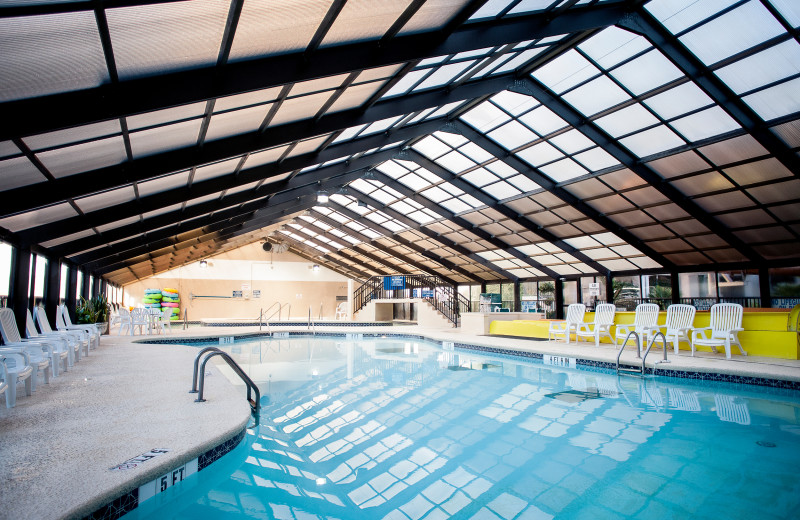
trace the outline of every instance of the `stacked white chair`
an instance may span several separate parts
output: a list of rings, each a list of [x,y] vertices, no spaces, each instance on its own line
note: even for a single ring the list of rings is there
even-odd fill
[[[615,344],[624,342],[630,333],[634,333],[638,337],[640,350],[645,347],[657,330],[657,323],[660,310],[659,305],[652,303],[647,303],[636,305],[634,324],[624,324],[616,326]]]
[[[167,307],[163,310],[158,319],[158,324],[161,328],[161,332],[167,334],[165,333],[171,332],[171,326],[172,308]]]
[[[84,332],[89,336],[90,340],[90,348],[95,348],[99,347],[100,337],[100,330],[93,324],[88,324],[72,325],[66,305],[60,305],[57,307],[56,320],[56,325],[58,330],[74,331],[79,330]],[[91,347],[92,343],[95,347]]]
[[[12,408],[16,405],[17,385],[21,380],[25,382],[26,395],[31,397],[33,389],[33,379],[34,369],[27,361],[26,354],[15,352],[6,352],[0,351],[0,369],[3,380],[6,385],[5,389],[6,403],[7,408]]]
[[[74,363],[80,361],[82,349],[87,357],[89,354],[89,339],[87,335],[81,331],[53,331],[46,316],[45,310],[38,307],[34,309],[34,318],[42,334],[46,337],[53,335],[55,337],[65,337],[70,344],[73,350]]]
[[[41,342],[23,341],[18,330],[13,311],[8,308],[0,308],[0,331],[4,344],[0,351],[4,353],[16,353],[24,355],[26,364],[43,373],[45,385],[50,383],[51,366],[54,362],[53,349],[49,343]],[[35,391],[38,377],[34,374],[31,383],[31,392]]]
[[[118,335],[121,335],[127,327],[129,334],[132,334],[132,316],[130,311],[125,307],[123,306],[119,308],[119,321],[120,327],[118,331]]]
[[[75,363],[70,362],[72,348],[69,344],[67,338],[54,336],[46,337],[36,331],[30,311],[26,309],[26,339],[32,341],[38,341],[45,342],[52,346],[53,350],[52,365],[52,374],[55,378],[59,375],[60,369],[58,361],[61,361],[61,366],[64,372],[68,371],[68,367]]]
[[[586,308],[584,304],[570,304],[567,309],[566,317],[565,321],[551,321],[548,332],[548,339],[553,340],[562,335],[565,336],[565,343],[570,344],[570,332],[574,330],[576,334],[579,327],[583,322]]]
[[[712,306],[710,312],[710,326],[692,329],[692,354],[693,356],[697,345],[709,347],[716,353],[719,346],[725,347],[726,358],[731,359],[731,345],[735,343],[743,356],[747,356],[738,337],[738,333],[744,330],[742,326],[743,308],[740,304],[726,303],[720,303]]]
[[[594,338],[596,347],[599,347],[600,338],[602,335],[606,336],[614,343],[614,338],[611,334],[610,329],[614,324],[614,319],[616,308],[614,304],[598,304],[595,309],[594,321],[590,323],[581,323],[576,332],[576,337],[578,340],[583,337],[586,338]]]

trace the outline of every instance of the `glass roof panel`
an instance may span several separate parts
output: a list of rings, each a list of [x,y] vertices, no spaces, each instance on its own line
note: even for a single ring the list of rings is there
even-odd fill
[[[644,103],[664,119],[669,119],[699,108],[713,104],[713,101],[698,87],[693,83],[688,82],[673,88],[662,93],[644,100]]]
[[[410,0],[392,1],[348,0],[344,5],[322,41],[321,47],[351,42],[378,39],[388,30],[408,5]]]
[[[431,159],[435,159],[449,152],[452,149],[444,143],[432,136],[428,136],[413,145],[412,148],[413,148],[427,157]]]
[[[720,134],[736,130],[741,128],[721,107],[713,107],[700,112],[695,113],[672,122],[671,126],[679,132],[690,142],[699,140]]]
[[[92,141],[36,154],[37,157],[54,177],[58,178],[122,163],[128,159],[122,136],[108,138]]]
[[[100,86],[110,81],[95,17],[91,10],[81,12],[6,18],[0,19],[0,78],[0,102]]]
[[[437,159],[436,162],[454,173],[459,173],[465,170],[476,166],[476,163],[472,161],[462,154],[456,151],[453,151]]]
[[[686,144],[685,142],[667,127],[662,125],[619,140],[621,143],[639,157],[644,157],[673,148]]]
[[[686,29],[698,23],[734,3],[738,0],[708,0],[700,2],[693,0],[653,0],[644,7],[674,34]]]
[[[745,97],[743,99],[764,121],[770,120],[800,111],[800,82],[800,78],[798,78],[780,84]]]
[[[503,180],[483,187],[482,189],[496,199],[500,200],[520,195],[521,192]]]
[[[556,182],[562,182],[588,174],[588,171],[573,160],[569,158],[564,159],[541,167],[540,170]]]
[[[485,165],[486,168],[500,177],[505,178],[518,173],[517,170],[510,166],[504,162],[498,160]]]
[[[485,101],[474,108],[461,115],[460,118],[461,119],[479,131],[484,132],[496,127],[512,118],[509,115],[488,101]]]
[[[794,27],[800,27],[800,5],[793,0],[770,0],[770,3],[777,8],[783,17]]]
[[[223,0],[208,0],[203,2],[180,2],[107,9],[106,14],[119,78],[123,80],[178,70],[191,69],[216,64],[230,4]]]
[[[476,62],[474,61],[461,62],[444,65],[438,68],[413,90],[416,91],[441,86],[449,82],[470,66]]]
[[[289,145],[285,146],[281,146],[253,153],[251,153],[242,169],[252,168],[277,161],[285,152]]]
[[[462,176],[462,178],[466,180],[477,187],[481,187],[492,182],[496,182],[498,178],[487,170],[483,168],[478,168]]]
[[[651,47],[646,39],[642,37],[615,26],[611,26],[603,30],[578,46],[580,50],[584,52],[601,67],[609,68],[626,59]]]
[[[562,150],[565,154],[572,154],[577,152],[594,146],[594,142],[588,138],[578,130],[573,129],[549,139],[549,142]]]
[[[543,142],[514,153],[519,157],[534,166],[539,166],[563,157],[563,154],[557,149],[547,142]]]
[[[25,157],[17,157],[11,159],[0,161],[0,189],[5,190],[46,181],[48,179]]]
[[[524,13],[543,10],[547,8],[552,4],[553,4],[553,0],[522,0],[513,8],[509,12],[509,14],[513,14]]]
[[[543,136],[565,127],[567,123],[547,107],[541,106],[519,117],[519,120],[538,133]]]
[[[278,111],[270,122],[269,126],[271,127],[303,119],[307,119],[313,117],[329,99],[332,93],[330,91],[287,99],[282,103]]]
[[[637,103],[622,109],[613,112],[595,121],[596,124],[610,135],[616,137],[627,134],[648,126],[651,126],[659,122],[655,116],[640,104]]]
[[[419,9],[409,21],[404,25],[399,34],[401,35],[408,34],[443,26],[457,13],[466,5],[466,0],[427,0]]]
[[[571,49],[553,60],[535,70],[532,74],[533,77],[540,81],[556,93],[560,93],[582,82],[599,74],[599,70],[575,50]]]
[[[639,95],[683,76],[683,73],[662,54],[654,49],[631,61],[612,71],[611,75],[635,95]]]
[[[257,131],[264,120],[272,104],[268,104],[212,115],[206,136],[206,141],[211,141],[235,135]]]
[[[413,173],[400,178],[398,181],[415,191],[418,191],[427,187],[431,185],[430,182]]]
[[[766,8],[757,1],[751,1],[699,27],[684,35],[680,39],[693,53],[705,63],[710,65],[785,32],[782,26],[769,12]]]
[[[492,74],[498,74],[508,72],[524,65],[530,61],[536,56],[547,50],[546,46],[538,48],[529,49],[520,53],[512,59],[504,63],[493,71]]]
[[[63,203],[52,206],[50,206],[27,212],[10,217],[0,219],[0,226],[15,232],[66,219],[77,215],[78,214],[72,206],[68,203]]]
[[[589,116],[630,99],[629,95],[609,78],[605,76],[602,76],[563,95],[562,98],[584,114]]]
[[[465,144],[469,142],[467,138],[460,134],[451,132],[441,131],[436,131],[433,135],[442,141],[453,147],[458,147]]]
[[[530,96],[504,90],[490,98],[491,101],[513,116],[517,116],[533,108],[539,104],[538,100]]]
[[[596,171],[616,166],[620,164],[613,156],[598,146],[594,148],[574,156],[575,159],[591,171]]]
[[[383,99],[406,93],[432,70],[430,69],[424,69],[420,70],[414,70],[406,74],[389,90],[384,94]]]
[[[36,151],[41,149],[65,145],[95,138],[109,136],[121,133],[119,120],[111,120],[58,131],[26,137],[23,140],[31,150]]]
[[[196,145],[203,119],[195,119],[181,123],[129,133],[129,136],[134,159],[163,152],[178,148],[182,148]]]
[[[790,40],[748,57],[715,71],[718,76],[735,92],[739,94],[785,78],[792,75],[800,73],[800,45],[795,40]]]
[[[526,144],[538,139],[538,136],[520,123],[513,120],[487,134],[487,136],[508,150],[512,150]]]
[[[360,106],[373,97],[384,84],[383,80],[374,82],[351,86],[327,109],[326,114],[334,113],[340,111],[346,110]]]
[[[459,148],[459,151],[474,161],[478,163],[483,163],[493,159],[495,157],[484,149],[472,142],[468,142]]]
[[[520,174],[509,178],[508,182],[516,187],[523,192],[530,192],[538,189],[541,187],[536,183],[525,176]]]
[[[508,6],[516,0],[489,0],[468,19],[471,21],[496,16]]]

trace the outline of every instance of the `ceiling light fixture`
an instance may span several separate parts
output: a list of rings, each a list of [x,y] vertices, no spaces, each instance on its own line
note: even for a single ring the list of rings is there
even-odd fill
[[[201,260],[199,263],[199,267],[204,269],[208,267],[208,262],[205,260]]]

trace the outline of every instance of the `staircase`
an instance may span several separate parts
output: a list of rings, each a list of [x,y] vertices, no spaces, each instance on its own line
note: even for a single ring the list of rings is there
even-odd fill
[[[469,300],[457,292],[456,287],[450,284],[439,277],[420,274],[398,275],[404,278],[404,288],[384,289],[384,276],[375,276],[369,279],[354,292],[353,299],[353,312],[355,313],[362,309],[371,301],[377,299],[385,300],[414,298],[415,289],[418,292],[418,297],[427,302],[454,326],[458,327],[461,313],[469,310]]]

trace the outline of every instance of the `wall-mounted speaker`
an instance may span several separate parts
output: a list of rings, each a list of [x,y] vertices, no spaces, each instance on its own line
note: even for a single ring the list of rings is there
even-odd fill
[[[272,243],[268,242],[264,242],[266,243],[263,243],[262,247],[265,252],[267,252],[271,251],[273,247]]]

